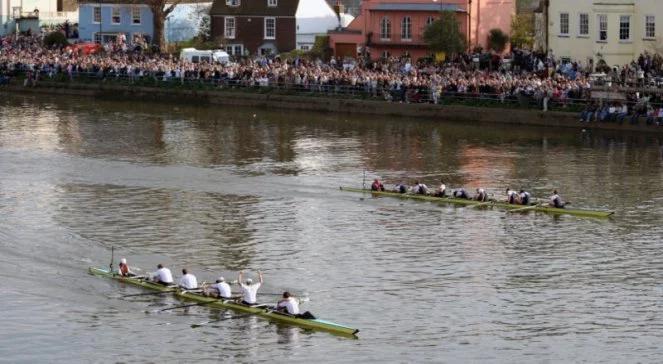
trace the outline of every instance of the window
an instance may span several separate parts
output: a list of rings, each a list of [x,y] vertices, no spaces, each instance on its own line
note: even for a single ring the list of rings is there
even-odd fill
[[[96,43],[100,44],[102,39],[101,34],[99,33],[95,33],[94,35],[94,39],[95,43]]]
[[[380,35],[380,39],[385,40],[390,40],[391,36],[391,22],[389,18],[384,16],[381,20]]]
[[[412,38],[411,25],[411,18],[409,17],[405,17],[402,19],[401,28],[401,39],[404,40],[411,40]]]
[[[619,38],[621,41],[625,41],[630,40],[630,16],[626,15],[621,15],[619,18]]]
[[[429,26],[436,20],[435,17],[431,16],[429,16],[426,20],[426,26]]]
[[[560,13],[560,35],[568,35],[569,33],[569,13]]]
[[[240,6],[240,0],[226,0],[226,5],[229,6]]]
[[[306,51],[308,51],[310,48],[310,46],[308,45],[301,45],[300,49]]]
[[[277,5],[277,0],[267,0],[267,3],[268,7],[276,7]]]
[[[236,21],[234,17],[225,17],[224,20],[224,37],[228,39],[234,39],[236,35]]]
[[[582,13],[580,14],[579,15],[579,33],[577,33],[581,36],[588,36],[589,34],[589,15],[586,13]]]
[[[111,20],[112,24],[120,24],[121,22],[120,8],[118,7],[112,7],[112,13]]]
[[[598,14],[599,32],[598,39],[603,42],[607,41],[608,23],[606,14],[600,14],[599,16]]]
[[[132,20],[132,24],[139,25],[141,24],[141,11],[140,7],[136,6],[133,6],[131,9]]]
[[[239,56],[242,56],[244,52],[243,51],[243,46],[241,45],[235,45],[234,48],[234,52],[232,54]]]
[[[93,9],[93,22],[96,23],[101,23],[101,7],[97,6],[96,5]]]
[[[272,17],[267,17],[265,18],[264,19],[264,39],[275,39],[276,37],[276,19]]]
[[[645,18],[645,38],[650,39],[652,39],[656,37],[655,21],[655,16],[651,15],[647,15]]]

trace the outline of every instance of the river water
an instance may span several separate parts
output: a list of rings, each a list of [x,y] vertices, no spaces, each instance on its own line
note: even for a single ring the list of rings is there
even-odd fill
[[[663,143],[659,136],[606,134],[568,130],[505,127],[264,110],[193,107],[79,99],[36,98],[4,95],[0,103],[0,302],[1,307],[0,362],[163,362],[224,361],[251,362],[660,362],[663,358]],[[230,319],[192,330],[191,324],[235,315],[202,307],[158,312],[181,303],[170,297],[150,296],[122,297],[143,291],[86,274],[88,266],[108,266],[114,246],[116,264],[121,256],[145,273],[161,262],[177,273],[184,266],[208,283],[221,274],[232,280],[242,268],[252,277],[261,268],[266,280],[261,292],[291,291],[309,299],[302,307],[322,317],[361,329],[358,341],[271,323],[254,317]],[[420,179],[431,185],[443,177],[449,186],[484,187],[500,199],[506,186],[529,189],[535,196],[546,196],[555,187],[575,206],[615,210],[614,219],[598,219],[474,209],[366,196],[339,191],[341,185],[360,187],[365,173],[367,181],[377,175],[391,183]]]

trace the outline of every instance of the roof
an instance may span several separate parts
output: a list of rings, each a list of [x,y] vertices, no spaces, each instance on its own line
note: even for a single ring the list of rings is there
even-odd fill
[[[429,4],[411,3],[379,3],[374,7],[370,10],[393,11],[425,11],[429,12],[446,11],[464,12],[466,11],[455,4],[445,4],[443,3],[439,4],[433,3]]]
[[[267,0],[240,0],[240,6],[229,6],[226,4],[226,0],[215,0],[210,11],[210,15],[234,15],[267,16],[287,16],[294,17],[298,8],[299,0],[278,0],[276,7],[267,7]]]

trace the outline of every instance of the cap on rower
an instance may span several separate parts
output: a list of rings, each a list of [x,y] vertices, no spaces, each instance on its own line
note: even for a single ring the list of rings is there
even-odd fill
[[[121,258],[120,263],[123,264],[127,264],[127,262],[126,258]]]
[[[249,278],[245,280],[245,283],[248,284],[252,284],[253,282],[254,281],[250,278]]]
[[[219,277],[218,279],[217,277],[216,283],[220,283],[225,281],[225,278],[223,277]]]

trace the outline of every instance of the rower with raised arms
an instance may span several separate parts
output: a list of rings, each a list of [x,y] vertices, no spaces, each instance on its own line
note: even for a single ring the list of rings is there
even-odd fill
[[[193,274],[189,273],[188,273],[187,269],[182,269],[182,277],[181,277],[178,285],[182,288],[188,290],[197,289],[198,287],[197,279]]]
[[[252,279],[248,278],[244,281],[243,272],[244,271],[240,271],[238,279],[239,284],[242,290],[242,299],[241,303],[247,305],[252,306],[257,304],[257,292],[263,282],[263,276],[261,271],[258,271],[259,280],[258,283],[254,283]]]
[[[559,195],[557,190],[554,190],[549,203],[550,206],[556,208],[564,208],[565,204]]]
[[[157,283],[164,285],[169,285],[173,284],[173,279],[171,271],[167,268],[165,268],[162,264],[158,264],[158,267],[157,265],[158,270],[152,274],[152,280]]]

